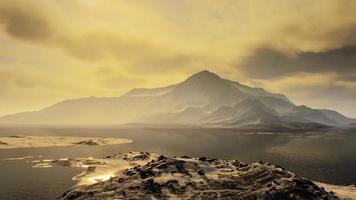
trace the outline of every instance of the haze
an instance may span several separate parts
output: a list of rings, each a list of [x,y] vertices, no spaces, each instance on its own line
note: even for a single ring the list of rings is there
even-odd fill
[[[316,108],[328,108],[337,110],[351,117],[356,117],[356,21],[356,1],[347,0],[291,1],[249,1],[225,0],[217,1],[155,0],[151,1],[69,0],[54,1],[40,0],[27,1],[15,0],[0,0],[0,115],[38,109],[42,108],[62,100],[92,96],[118,96],[132,88],[141,87],[159,87],[182,81],[188,76],[204,69],[213,71],[224,77],[255,87],[262,87],[274,92],[285,94],[298,105],[303,104]]]

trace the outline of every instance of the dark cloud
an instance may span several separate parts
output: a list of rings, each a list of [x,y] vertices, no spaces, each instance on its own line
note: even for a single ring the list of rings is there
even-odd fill
[[[270,48],[263,48],[256,50],[253,55],[245,59],[242,63],[237,66],[244,74],[251,78],[276,78],[301,72],[312,73],[324,73],[331,72],[335,73],[341,77],[344,77],[350,80],[356,79],[349,74],[356,73],[356,46],[349,46],[318,53],[310,52],[303,52],[292,55],[288,55],[272,49]]]
[[[15,38],[20,39],[33,41],[41,40],[49,38],[52,34],[52,30],[51,26],[46,17],[41,14],[42,12],[38,10],[34,10],[26,7],[24,5],[20,5],[15,3],[12,4],[8,3],[0,3],[0,22],[4,27],[5,31],[11,36]]]
[[[118,34],[109,33],[91,32],[75,35],[68,35],[55,32],[50,20],[37,9],[32,6],[30,10],[26,8],[28,7],[21,4],[0,3],[0,24],[8,34],[14,38],[23,40],[39,42],[51,41],[57,44],[56,47],[62,48],[68,55],[81,60],[91,62],[111,58],[124,62],[130,66],[128,70],[133,73],[147,73],[166,72],[178,70],[187,67],[191,66],[196,58],[188,54],[177,52],[169,48],[149,43],[151,42],[136,39]]]

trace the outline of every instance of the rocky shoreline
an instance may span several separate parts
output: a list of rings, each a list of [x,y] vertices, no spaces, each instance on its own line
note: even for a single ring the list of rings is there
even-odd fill
[[[204,157],[198,158],[191,158],[187,156],[176,157],[172,157],[144,152],[132,152],[109,156],[103,159],[104,164],[89,166],[86,171],[79,176],[79,179],[83,180],[87,178],[97,180],[95,183],[89,184],[77,185],[71,190],[64,193],[59,199],[66,200],[133,199],[331,199],[329,200],[339,199],[335,193],[326,191],[311,181],[286,170],[278,165],[262,162],[247,164],[234,160],[229,160],[209,159]],[[68,165],[80,166],[80,163],[89,163],[84,160],[75,160]],[[101,174],[96,177],[95,172],[100,172]],[[105,171],[111,175],[105,176]]]

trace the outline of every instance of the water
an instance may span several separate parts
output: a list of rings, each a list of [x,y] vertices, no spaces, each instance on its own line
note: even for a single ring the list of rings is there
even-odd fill
[[[7,161],[3,158],[30,156],[43,156],[39,159],[54,159],[70,157],[102,157],[120,152],[137,151],[157,152],[170,155],[187,155],[197,157],[204,156],[225,159],[235,159],[245,162],[256,162],[262,160],[278,164],[300,175],[317,181],[335,184],[356,184],[356,137],[351,134],[345,135],[333,134],[326,136],[322,134],[310,136],[273,135],[269,134],[259,135],[242,135],[233,130],[203,129],[154,129],[132,128],[25,128],[0,128],[0,136],[19,135],[45,135],[119,137],[131,139],[135,142],[129,144],[102,146],[60,147],[17,149],[0,149],[0,200],[13,200],[17,199],[28,200],[54,199],[73,186],[72,177],[82,171],[82,169],[54,166],[50,168],[31,168],[36,163],[27,163],[23,160]]]

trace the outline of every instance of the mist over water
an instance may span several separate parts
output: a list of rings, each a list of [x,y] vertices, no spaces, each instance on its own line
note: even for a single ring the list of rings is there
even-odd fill
[[[176,129],[122,128],[59,128],[29,128],[0,128],[0,136],[19,135],[49,135],[103,137],[116,137],[132,139],[132,143],[128,144],[101,146],[52,147],[44,148],[10,149],[0,149],[0,186],[0,199],[54,199],[75,184],[71,178],[82,171],[83,169],[53,166],[52,168],[32,168],[36,163],[25,162],[32,159],[16,160],[2,160],[6,158],[33,156],[35,161],[39,155],[43,159],[51,159],[89,157],[100,158],[120,152],[141,151],[156,152],[169,155],[185,155],[197,157],[205,156],[213,158],[230,159],[235,159],[245,162],[257,162],[261,160],[278,164],[291,171],[295,172],[299,175],[317,181],[336,184],[356,184],[356,175],[353,171],[356,167],[356,137],[349,134],[316,134],[307,136],[264,134],[240,134],[233,130],[223,129]]]

